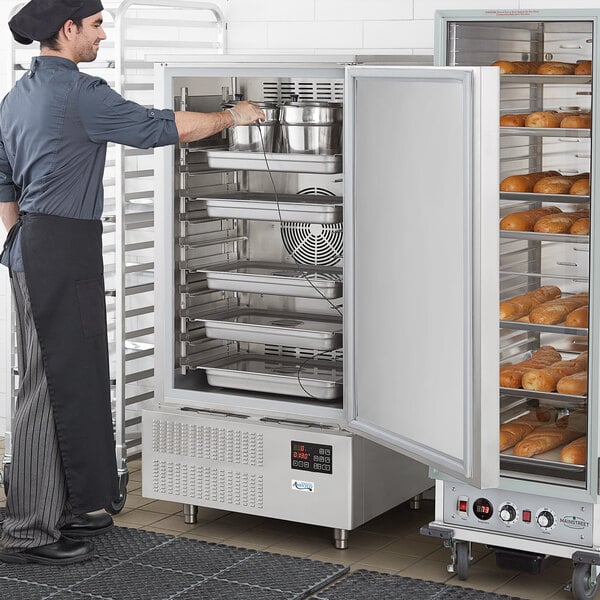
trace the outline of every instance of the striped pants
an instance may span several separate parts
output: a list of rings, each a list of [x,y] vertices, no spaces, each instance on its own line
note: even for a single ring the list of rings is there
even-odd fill
[[[66,482],[58,442],[39,342],[33,320],[29,295],[23,272],[12,272],[11,284],[16,308],[18,363],[20,386],[17,396],[15,413],[12,417],[12,453],[7,500],[7,513],[4,521],[0,545],[6,548],[30,548],[53,543],[61,537],[59,529],[70,515]]]

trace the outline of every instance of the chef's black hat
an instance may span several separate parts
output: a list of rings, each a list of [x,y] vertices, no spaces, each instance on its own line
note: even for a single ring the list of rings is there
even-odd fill
[[[83,19],[104,10],[100,0],[31,0],[16,14],[9,20],[9,27],[15,40],[22,44],[31,44],[33,40],[40,41],[48,39],[55,35],[67,20]]]

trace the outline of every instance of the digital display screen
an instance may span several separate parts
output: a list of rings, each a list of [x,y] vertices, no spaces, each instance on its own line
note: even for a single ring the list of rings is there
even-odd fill
[[[476,516],[481,520],[486,520],[490,519],[493,513],[493,509],[490,501],[484,498],[479,498],[474,502],[473,507],[473,511]]]
[[[316,444],[297,441],[291,441],[291,468],[306,471],[310,471],[319,473],[332,474],[333,460],[333,447],[329,445]]]

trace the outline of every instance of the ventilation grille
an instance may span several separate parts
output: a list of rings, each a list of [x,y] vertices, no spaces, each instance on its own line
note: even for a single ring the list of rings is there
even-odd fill
[[[319,360],[330,360],[339,362],[343,361],[343,349],[340,349],[329,352],[320,352],[316,350],[303,349],[292,347],[286,347],[271,345],[265,345],[264,355],[273,356],[283,356],[296,358],[301,360],[315,358]]]
[[[162,420],[153,420],[152,449],[155,452],[208,460],[259,467],[263,467],[263,435],[259,433],[252,433],[247,431],[199,425]]]
[[[258,474],[239,472],[182,463],[167,461],[154,460],[152,464],[152,484],[154,493],[193,499],[199,501],[216,503],[224,505],[245,507],[263,509],[263,476]]]
[[[297,263],[308,265],[335,265],[343,259],[343,223],[328,223],[324,224],[310,223],[282,222],[281,227],[282,240],[286,250]],[[299,195],[319,195],[334,196],[335,194],[323,188],[311,187],[298,191]]]
[[[290,100],[293,95],[298,96],[298,100],[316,100],[342,102],[344,94],[344,87],[342,81],[336,82],[324,82],[264,82],[263,87],[263,92],[264,100],[277,103]]]

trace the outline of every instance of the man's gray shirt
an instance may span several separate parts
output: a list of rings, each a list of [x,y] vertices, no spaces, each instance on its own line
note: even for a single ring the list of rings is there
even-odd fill
[[[82,73],[74,62],[58,56],[41,56],[33,59],[29,69],[0,104],[0,202],[18,201],[20,211],[83,219],[99,219],[103,210],[103,180],[107,141],[139,148],[147,148],[173,144],[179,141],[173,111],[147,108],[125,99],[109,87],[103,79]],[[1,262],[16,271],[23,271],[21,247],[18,236],[11,251]]]

